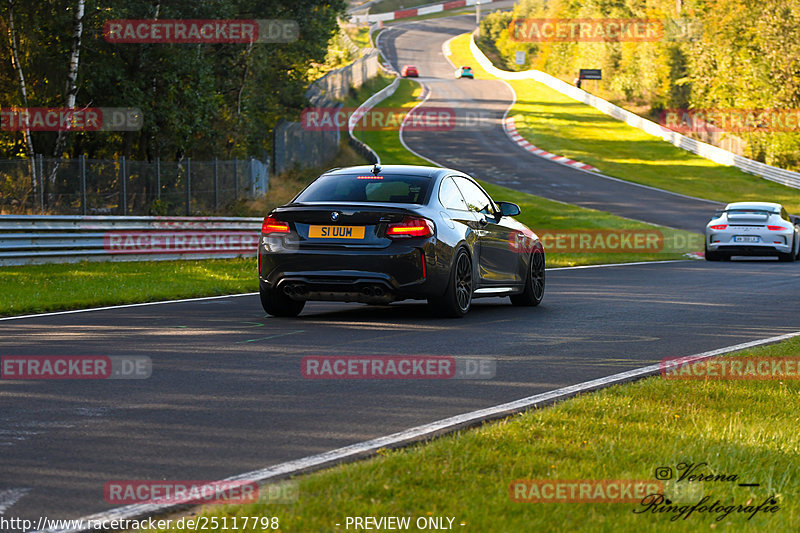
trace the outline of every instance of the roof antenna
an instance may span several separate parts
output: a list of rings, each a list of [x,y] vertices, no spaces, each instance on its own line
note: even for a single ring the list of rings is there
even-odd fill
[[[375,163],[371,171],[376,177],[381,170],[381,166],[377,163]]]

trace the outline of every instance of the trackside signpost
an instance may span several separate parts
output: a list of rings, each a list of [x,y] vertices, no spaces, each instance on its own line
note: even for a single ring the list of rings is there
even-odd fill
[[[602,80],[601,69],[579,69],[579,79],[584,80]]]
[[[578,86],[580,89],[580,82],[583,80],[595,80],[594,86],[595,92],[597,88],[597,81],[602,79],[601,69],[580,69],[578,79]]]

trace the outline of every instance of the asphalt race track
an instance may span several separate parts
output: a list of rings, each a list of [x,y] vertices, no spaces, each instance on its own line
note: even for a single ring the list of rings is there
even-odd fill
[[[736,261],[731,263],[675,262],[549,271],[545,299],[539,308],[515,308],[505,299],[478,300],[464,320],[431,319],[423,303],[400,303],[382,308],[357,304],[309,303],[299,319],[266,318],[255,294],[0,321],[0,355],[72,355],[149,356],[153,362],[152,377],[142,380],[79,380],[0,381],[0,512],[22,518],[70,519],[114,507],[103,500],[104,483],[115,480],[215,480],[325,451],[455,415],[658,362],[661,358],[687,355],[798,330],[793,313],[775,311],[793,309],[800,296],[800,265],[767,261]],[[458,135],[407,133],[406,140],[420,153],[485,179],[541,195],[675,227],[700,231],[713,204],[619,183],[562,167],[531,156],[508,141],[499,127]],[[303,355],[394,355],[399,354],[495,358],[498,372],[492,380],[306,380],[299,371]],[[505,85],[487,81],[455,80],[436,43],[469,27],[468,18],[410,24],[418,36],[392,30],[383,44],[402,47],[400,62],[413,62],[442,80],[423,79],[432,89],[430,104],[473,105],[501,116],[511,98]]]
[[[385,56],[397,70],[405,64],[417,64],[420,74],[419,80],[430,89],[430,97],[418,110],[428,107],[454,109],[458,125],[450,131],[405,131],[404,138],[409,147],[421,155],[442,165],[464,171],[476,178],[551,199],[609,212],[626,217],[700,233],[714,212],[722,204],[682,196],[605,178],[554,163],[529,153],[509,141],[502,127],[502,118],[514,99],[512,89],[502,81],[486,80],[454,79],[453,68],[443,55],[442,44],[451,38],[474,29],[474,15],[435,19],[390,26],[380,34],[380,44]]]
[[[773,311],[791,308],[800,296],[800,269],[797,264],[770,262],[711,263],[690,261],[655,264],[550,271],[544,304],[532,309],[512,307],[505,298],[480,300],[463,320],[432,319],[421,302],[375,307],[353,304],[310,303],[299,319],[267,318],[255,295],[1,321],[0,353],[7,355],[142,355],[153,358],[153,377],[144,380],[0,381],[0,447],[3,457],[0,490],[32,489],[7,511],[18,517],[70,518],[112,507],[103,500],[103,484],[113,480],[160,479],[217,479],[358,442],[450,416],[657,362],[660,358],[685,355],[795,331],[798,323],[792,315]],[[492,357],[498,362],[495,380],[400,381],[306,380],[300,374],[300,358],[307,355],[401,354]]]

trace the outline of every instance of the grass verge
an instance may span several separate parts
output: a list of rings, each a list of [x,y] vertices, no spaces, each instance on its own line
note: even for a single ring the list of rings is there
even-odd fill
[[[743,172],[734,167],[723,166],[688,152],[604,114],[592,107],[574,100],[534,80],[508,81],[516,93],[517,101],[509,113],[509,117],[514,117],[518,132],[531,143],[550,152],[593,165],[605,174],[626,180],[696,197],[727,203],[737,201],[770,201],[782,203],[790,213],[800,213],[800,191]],[[477,64],[469,49],[469,34],[463,34],[450,42],[451,60],[457,64],[472,64],[476,78],[496,79]]]
[[[369,25],[362,25],[346,24],[343,29],[353,42],[357,46],[362,49],[367,48],[371,46],[369,35]]]
[[[60,264],[9,266],[0,268],[0,316],[5,316],[122,304],[250,292],[257,291],[256,261],[254,257],[245,259],[229,259],[194,261],[111,262],[85,262],[74,264]]]
[[[278,505],[261,502],[252,505],[206,508],[204,516],[218,519],[249,516],[278,517],[281,531],[344,531],[347,516],[453,517],[455,530],[480,532],[561,531],[641,532],[746,531],[795,531],[800,521],[800,479],[795,465],[800,461],[800,434],[796,430],[800,383],[793,381],[679,381],[654,377],[563,401],[550,408],[537,410],[408,448],[380,453],[374,458],[297,478],[299,498],[294,503]],[[718,499],[730,513],[695,511],[685,519],[676,512],[655,512],[640,503],[517,503],[510,500],[509,488],[512,481],[523,479],[560,480],[653,480],[657,468],[670,467],[676,477],[664,483],[663,492],[677,507],[690,506],[708,496],[707,507]],[[739,352],[736,356],[785,357],[800,352],[800,339],[795,338],[776,345]],[[699,465],[695,473],[737,476],[731,481],[675,481],[680,463]],[[751,518],[735,509],[735,505],[758,505],[772,495],[779,510],[773,513],[758,512]],[[740,487],[738,483],[758,483],[759,487]]]
[[[357,138],[368,145],[379,154],[382,164],[430,165],[429,162],[412,154],[405,149],[399,141],[398,130],[393,128],[384,130],[357,130],[353,132]],[[407,112],[411,110],[418,102],[417,98],[421,93],[422,89],[419,84],[408,79],[401,79],[398,86],[392,95],[378,103],[376,107],[395,110],[403,110],[401,115],[396,115],[396,122],[398,127]]]

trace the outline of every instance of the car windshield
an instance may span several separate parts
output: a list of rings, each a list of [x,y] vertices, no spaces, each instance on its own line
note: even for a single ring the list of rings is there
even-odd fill
[[[392,175],[382,176],[352,174],[344,175],[338,174],[321,176],[304,190],[295,200],[295,202],[354,202],[387,203],[422,204],[425,200],[431,179],[426,176]]]

